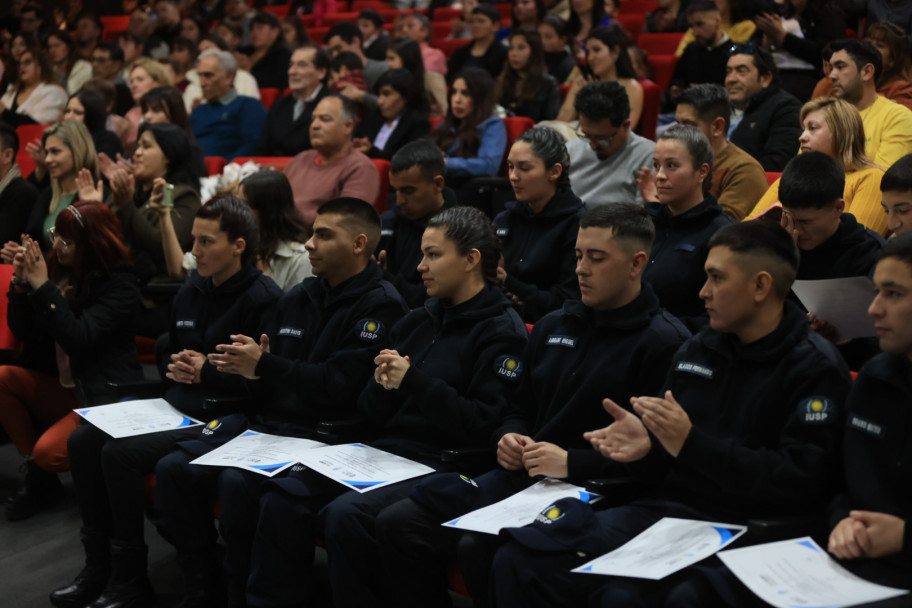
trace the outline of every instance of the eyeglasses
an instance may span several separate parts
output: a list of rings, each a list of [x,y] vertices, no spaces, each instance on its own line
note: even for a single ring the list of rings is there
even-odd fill
[[[575,132],[579,139],[585,142],[590,143],[588,142],[594,143],[597,148],[609,148],[620,130],[621,129],[616,129],[614,134],[608,137],[590,137],[582,131],[578,126]]]
[[[757,49],[756,45],[752,42],[741,44],[732,44],[729,50],[729,55],[731,56],[739,54],[744,54],[753,55]]]
[[[52,226],[52,227],[47,230],[47,235],[50,242],[54,245],[59,241],[63,249],[69,248],[72,244],[72,242],[65,239],[57,233],[56,228]]]

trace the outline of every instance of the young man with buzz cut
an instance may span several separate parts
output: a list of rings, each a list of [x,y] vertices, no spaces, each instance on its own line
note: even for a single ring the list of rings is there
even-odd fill
[[[912,154],[908,154],[897,161],[885,172],[881,180],[882,205],[887,218],[888,229],[895,235],[912,232]]]
[[[585,434],[595,448],[616,465],[624,464],[634,478],[653,483],[647,494],[627,505],[596,512],[575,499],[563,499],[542,513],[544,518],[559,511],[568,516],[505,531],[513,539],[496,552],[492,574],[492,591],[497,607],[679,605],[662,603],[671,589],[692,574],[693,568],[659,582],[571,573],[571,569],[622,545],[665,516],[735,523],[755,518],[804,514],[823,507],[836,486],[843,403],[851,382],[847,369],[832,345],[809,329],[805,315],[786,299],[797,272],[798,252],[789,234],[774,224],[756,221],[725,226],[712,236],[705,266],[707,279],[700,293],[710,317],[710,327],[688,340],[675,355],[661,396],[631,397],[632,413],[606,398],[603,405],[614,420],[610,426]]]

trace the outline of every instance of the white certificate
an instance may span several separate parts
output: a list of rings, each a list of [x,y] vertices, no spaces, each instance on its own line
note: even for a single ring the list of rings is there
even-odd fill
[[[325,476],[352,489],[362,493],[370,490],[434,472],[434,469],[416,462],[361,444],[348,444],[322,447],[304,451],[299,456],[300,463]]]
[[[442,524],[444,526],[496,535],[501,529],[509,527],[521,527],[532,523],[541,511],[559,499],[570,497],[589,503],[593,496],[582,488],[556,479],[547,478],[505,499]]]
[[[89,422],[114,438],[120,438],[202,425],[202,422],[184,415],[165,400],[158,398],[121,402],[74,410]]]
[[[795,606],[823,606],[835,608],[883,600],[908,593],[907,591],[883,586],[868,582],[845,570],[809,537],[805,537],[720,552],[719,557],[725,564],[749,589],[766,602],[778,608],[791,608]]]
[[[709,557],[732,542],[745,533],[747,526],[665,517],[617,549],[576,568],[572,572],[631,577],[658,580]]]
[[[814,313],[819,319],[827,321],[839,331],[839,340],[875,336],[874,320],[866,313],[876,294],[873,284],[866,276],[846,278],[817,280],[796,280],[791,288],[808,311]]]
[[[226,467],[227,466],[239,468],[271,477],[298,462],[300,453],[306,450],[327,445],[320,442],[301,438],[285,437],[261,433],[251,430],[247,430],[237,437],[191,462],[191,464]]]

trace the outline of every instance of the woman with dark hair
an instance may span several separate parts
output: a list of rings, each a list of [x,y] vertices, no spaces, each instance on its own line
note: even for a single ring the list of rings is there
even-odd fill
[[[616,81],[625,87],[630,105],[630,129],[635,130],[639,122],[643,109],[644,95],[642,86],[636,79],[636,73],[627,49],[631,44],[629,37],[617,22],[594,30],[586,40],[586,55],[588,68],[596,81]],[[557,120],[569,122],[579,119],[574,106],[574,102],[577,92],[591,80],[581,75],[574,82],[558,114]]]
[[[568,51],[569,45],[569,35],[566,22],[558,16],[549,15],[543,19],[537,28],[541,36],[547,70],[559,85],[567,83],[578,75],[577,64],[572,54]]]
[[[898,26],[891,22],[879,22],[868,25],[865,31],[865,39],[873,44],[880,52],[882,56],[882,70],[877,79],[877,92],[888,99],[912,109],[912,46],[906,33]]]
[[[362,137],[357,137],[352,141],[355,148],[373,158],[380,158],[388,160],[406,143],[426,137],[430,130],[426,98],[422,88],[416,85],[412,75],[406,69],[392,69],[381,75],[376,84],[377,106],[361,123],[365,126],[361,133]]]
[[[56,81],[52,66],[40,46],[33,43],[24,50],[18,62],[18,77],[7,89],[5,93],[0,99],[0,119],[14,127],[27,124],[47,124],[55,122],[60,119],[66,105],[67,93]]]
[[[98,93],[92,90],[83,90],[71,96],[67,103],[63,117],[64,120],[75,120],[84,124],[92,136],[96,152],[105,154],[110,158],[117,158],[117,154],[122,154],[123,148],[119,137],[114,133],[106,128],[106,124],[108,115],[104,98]]]
[[[513,32],[509,38],[508,60],[498,80],[496,92],[498,103],[512,115],[529,117],[535,122],[554,119],[561,105],[558,83],[546,72],[541,36],[536,29],[521,29]]]
[[[21,32],[14,35],[9,42],[9,52],[3,54],[3,73],[0,79],[0,92],[5,92],[9,86],[15,84],[18,78],[18,66],[22,55],[29,46],[40,46],[40,42],[33,36]]]
[[[521,300],[525,322],[533,323],[549,312],[559,309],[566,299],[580,298],[576,270],[575,246],[580,216],[586,206],[572,191],[569,177],[570,161],[563,137],[555,130],[541,125],[525,132],[518,137],[510,150],[507,161],[510,182],[514,190],[515,200],[506,204],[506,209],[493,219],[503,244],[504,265],[498,269],[498,275],[507,290]]]
[[[140,105],[143,123],[160,124],[169,123],[177,126],[184,130],[190,142],[192,163],[195,173],[199,176],[207,175],[203,151],[196,140],[180,91],[175,86],[164,86],[151,89],[140,98]],[[135,146],[129,152],[135,151]]]
[[[206,32],[206,29],[202,21],[197,17],[190,15],[182,18],[180,24],[180,36],[189,39],[198,44]]]
[[[443,75],[425,69],[420,44],[408,38],[392,41],[386,52],[386,61],[391,69],[405,69],[411,73],[415,83],[419,83],[423,87],[428,103],[430,118],[444,118],[448,109],[448,97],[446,81]]]
[[[547,14],[547,8],[543,0],[512,0],[511,23],[509,27],[501,28],[496,35],[498,41],[506,40],[512,33],[524,28],[535,29]]]
[[[92,77],[92,68],[91,63],[78,57],[75,40],[66,31],[55,31],[49,34],[45,44],[48,57],[53,66],[57,82],[72,96],[80,90],[83,84]]]
[[[500,26],[500,14],[494,6],[489,4],[482,4],[472,10],[470,25],[472,39],[470,43],[455,50],[448,62],[448,74],[452,75],[457,73],[465,67],[478,67],[484,69],[494,78],[499,75],[505,62],[507,53],[505,47],[495,38]]]
[[[489,74],[480,68],[465,68],[457,74],[452,84],[450,95],[450,107],[446,118],[431,134],[431,138],[446,156],[446,178],[467,178],[497,175],[504,155],[507,137],[503,120],[494,113],[494,83]]]
[[[606,17],[604,10],[604,2],[600,0],[570,0],[570,16],[567,23],[569,33],[573,42],[573,47],[575,56],[582,58],[586,51],[587,40],[593,31],[610,23],[610,18]]]
[[[107,386],[108,381],[138,381],[143,378],[135,347],[133,324],[139,309],[139,293],[133,276],[126,273],[131,259],[123,240],[119,223],[104,203],[78,202],[63,209],[50,232],[53,246],[46,262],[38,243],[25,234],[13,261],[15,274],[9,294],[8,325],[24,347],[13,365],[0,366],[0,424],[11,438],[20,454],[27,459],[25,485],[6,504],[6,518],[12,521],[27,518],[62,497],[62,489],[55,472],[69,469],[66,441],[80,421],[73,408],[108,403],[116,398]]]
[[[259,241],[257,220],[249,206],[234,196],[214,199],[197,210],[192,229],[197,271],[183,284],[174,299],[169,332],[159,340],[160,365],[167,367],[168,386],[164,398],[186,416],[208,422],[216,414],[204,406],[206,398],[227,398],[251,394],[251,383],[240,376],[220,373],[207,361],[206,353],[214,353],[217,344],[231,343],[232,334],[260,335],[269,321],[281,290],[255,267],[255,254]],[[144,476],[155,471],[157,460],[175,450],[179,441],[197,437],[201,431],[196,427],[116,439],[89,423],[72,432],[69,442],[72,475],[82,519],[82,539],[86,555],[85,566],[72,583],[53,592],[50,599],[55,606],[118,606],[144,606],[152,604],[153,591],[147,576],[147,550],[143,533],[146,503]],[[174,125],[151,125],[181,133]]]
[[[295,49],[304,45],[314,44],[313,43],[299,16],[295,15],[289,15],[281,20],[281,24],[282,36],[288,49]]]

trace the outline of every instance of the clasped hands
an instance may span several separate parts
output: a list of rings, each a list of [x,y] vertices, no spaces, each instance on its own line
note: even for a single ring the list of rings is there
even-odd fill
[[[834,527],[829,537],[828,551],[839,559],[877,558],[896,554],[903,550],[905,521],[894,515],[878,512],[854,510]]]
[[[376,367],[374,374],[375,383],[376,382],[388,390],[398,389],[410,367],[410,360],[409,356],[401,356],[396,350],[388,349],[382,349],[374,360]]]
[[[531,437],[517,433],[508,433],[502,436],[497,446],[497,461],[504,469],[514,471],[526,469],[530,477],[541,475],[560,479],[568,477],[567,451],[554,444],[547,442],[535,442]]]

